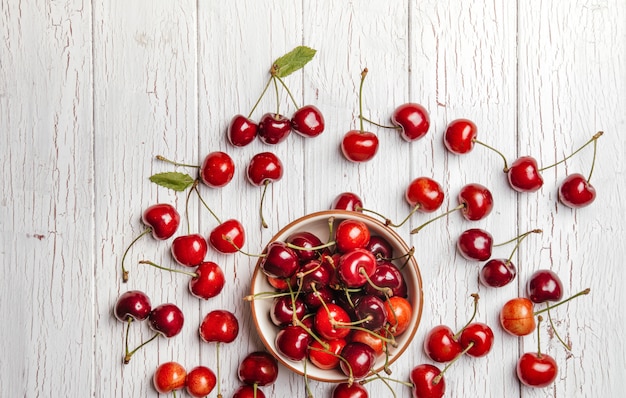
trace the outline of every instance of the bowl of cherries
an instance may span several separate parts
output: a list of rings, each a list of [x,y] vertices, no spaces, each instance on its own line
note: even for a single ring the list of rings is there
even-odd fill
[[[421,275],[412,250],[397,233],[376,219],[357,211],[329,210],[307,215],[292,222],[280,230],[265,247],[256,264],[251,283],[251,293],[248,298],[258,335],[269,352],[283,365],[292,371],[314,380],[337,383],[354,381],[385,370],[405,352],[416,332],[421,318],[423,299]]]

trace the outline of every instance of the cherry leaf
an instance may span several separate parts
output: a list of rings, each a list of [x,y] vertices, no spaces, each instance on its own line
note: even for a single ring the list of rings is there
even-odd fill
[[[152,182],[157,184],[166,188],[172,189],[176,191],[183,191],[192,186],[195,180],[187,174],[176,172],[166,172],[153,175],[149,178]]]
[[[313,58],[316,53],[316,50],[305,46],[298,46],[288,53],[275,60],[272,69],[272,74],[278,77],[283,78],[304,67]]]

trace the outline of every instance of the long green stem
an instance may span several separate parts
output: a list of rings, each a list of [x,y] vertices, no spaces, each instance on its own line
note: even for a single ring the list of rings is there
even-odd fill
[[[193,278],[198,277],[198,273],[189,272],[181,270],[170,268],[165,267],[148,260],[142,260],[138,262],[140,263],[138,264],[146,264],[165,271],[173,272],[183,274],[189,276]]]
[[[155,339],[160,335],[159,333],[155,333],[150,339],[144,342],[137,347],[131,351],[126,353],[124,360],[124,363],[127,364],[129,363],[132,356],[140,349]]]
[[[485,147],[491,150],[496,153],[502,158],[504,162],[504,166],[503,170],[505,173],[509,171],[508,163],[506,158],[503,153],[498,150],[495,148],[485,143],[475,139],[471,140],[475,143]]]
[[[597,140],[594,140],[594,143],[593,150],[594,148],[592,162],[591,168],[587,179],[587,182],[589,182],[593,173],[597,152]]]
[[[283,80],[278,76],[274,76],[281,84],[288,94],[288,95],[292,101],[296,109],[298,109],[300,108],[298,104],[293,95]]]
[[[175,165],[173,166],[187,167],[199,169],[201,167],[198,165],[196,165],[181,163],[168,159],[161,155],[157,155],[156,158],[157,159]]]
[[[278,115],[280,114],[280,100],[278,86],[276,79],[276,76],[272,76],[272,80],[274,83],[275,92],[276,102],[276,116],[278,119]]]
[[[444,373],[461,357],[467,353],[474,345],[474,341],[470,342],[466,348],[451,361],[448,363],[446,365],[438,375],[433,378],[432,383],[435,385],[439,383],[443,377]]]
[[[467,327],[467,326],[471,324],[475,318],[477,314],[478,308],[479,295],[476,293],[474,293],[470,295],[473,299],[473,311],[472,315],[465,325],[454,335],[455,339],[458,339],[461,334]]]
[[[558,332],[553,322],[553,320],[550,311],[550,307],[548,303],[547,304],[547,310],[548,320],[551,328],[553,332],[556,336],[559,341],[568,351],[572,351],[570,345],[565,342],[561,337]]]
[[[251,110],[248,115],[248,118],[251,118],[255,110],[258,106],[261,100],[265,94],[271,83],[273,79],[271,77],[267,82],[261,94],[258,98],[256,102]]]
[[[402,128],[403,127],[397,126],[395,126],[383,125],[372,120],[371,119],[360,116],[360,119],[369,123],[375,126],[386,129],[401,130]]]
[[[575,151],[568,156],[557,162],[551,165],[540,168],[538,171],[541,172],[545,170],[556,166],[566,161],[575,155],[583,149],[588,145],[596,141],[599,137],[603,135],[603,131],[600,131],[597,133],[589,140]]]
[[[211,214],[216,220],[218,223],[219,224],[223,223],[221,221],[204,200],[201,195],[197,187],[198,186],[194,187],[194,190],[197,194],[201,202],[205,207]]]
[[[535,311],[534,314],[536,316],[556,307],[566,303],[580,296],[589,294],[590,292],[590,288],[587,288],[582,291],[568,298],[557,303],[550,307],[551,306],[549,306],[538,311]]]
[[[362,95],[364,82],[368,72],[368,68],[364,68],[361,74],[361,79],[359,89],[359,111],[360,127],[360,131],[364,133],[363,112],[363,104]]]
[[[266,180],[264,184],[263,190],[262,193],[261,200],[259,208],[259,213],[261,221],[261,224],[263,228],[268,228],[268,224],[266,222],[264,218],[263,211],[263,205],[267,189],[269,184],[270,184],[270,180]]]
[[[129,246],[126,249],[124,253],[121,261],[122,273],[122,278],[124,283],[128,282],[129,277],[129,273],[126,269],[124,263],[125,265],[125,259],[130,249],[138,240],[152,231],[152,227],[149,227],[133,240]]]
[[[409,232],[413,234],[417,233],[426,226],[433,222],[446,216],[458,210],[464,209],[465,205],[461,204],[456,207],[430,220],[414,229]]]
[[[514,254],[518,249],[522,240],[524,240],[529,234],[534,233],[542,233],[542,230],[538,229],[534,229],[523,234],[517,238],[517,242],[510,255],[507,261],[507,264],[510,263],[514,255]]]

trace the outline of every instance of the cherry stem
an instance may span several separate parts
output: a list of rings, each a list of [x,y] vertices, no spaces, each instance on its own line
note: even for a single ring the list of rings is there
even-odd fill
[[[159,333],[155,333],[150,339],[142,343],[137,347],[131,351],[126,353],[124,360],[124,363],[127,364],[129,363],[132,356],[140,349],[155,339],[159,336]]]
[[[130,326],[133,322],[133,318],[129,316],[127,323],[126,331],[125,336],[125,356],[124,363],[127,364],[126,358],[130,358],[129,355],[129,334]]]
[[[377,373],[370,378],[368,379],[364,379],[359,382],[359,384],[364,385],[370,382],[377,380],[382,380],[395,382],[402,385],[413,388],[415,384],[401,380],[396,379],[382,376]]]
[[[359,109],[360,131],[364,133],[363,112],[363,106],[362,95],[364,82],[368,72],[368,68],[364,68],[361,74],[360,84],[359,89]]]
[[[266,222],[264,218],[263,211],[263,205],[268,185],[269,185],[271,181],[269,180],[265,180],[261,198],[261,200],[259,208],[259,213],[261,221],[261,224],[263,228],[268,228],[268,224]]]
[[[537,316],[537,315],[541,314],[568,302],[580,296],[589,294],[590,292],[590,288],[587,288],[580,292],[579,292],[572,296],[555,304],[552,306],[547,306],[547,307],[537,311],[535,311],[533,315]]]
[[[222,238],[231,244],[236,251],[250,257],[264,258],[265,256],[266,258],[266,254],[257,254],[249,253],[243,250],[234,243],[231,237],[223,235],[222,234]]]
[[[594,140],[594,143],[593,150],[594,148],[592,162],[591,168],[587,179],[587,182],[589,182],[593,173],[594,168],[595,164],[596,157],[597,151],[597,140]]]
[[[540,314],[537,318],[537,346],[538,344],[537,351],[537,355],[540,359],[541,357],[541,348],[540,339],[541,335],[539,326],[543,320],[543,318]]]
[[[392,394],[394,398],[396,398],[397,397],[394,390],[391,387],[389,383],[389,381],[384,378],[378,373],[376,373],[375,376],[377,378],[383,382],[388,388],[389,390]]]
[[[393,289],[392,289],[388,287],[380,287],[373,282],[365,270],[366,269],[360,268],[359,273],[364,276],[367,282],[371,287],[377,291],[378,291],[385,295],[386,299],[393,295]]]
[[[410,233],[413,234],[417,233],[423,228],[429,224],[450,214],[454,212],[462,209],[465,208],[465,204],[461,204],[456,207],[450,210],[449,210],[442,214],[432,219],[412,230],[411,231]]]
[[[193,187],[194,191],[196,192],[198,196],[200,201],[216,220],[218,223],[219,224],[223,223],[221,221],[204,200],[201,195],[196,184],[196,186]]]
[[[296,109],[298,109],[300,108],[297,102],[289,89],[283,80],[279,76],[275,75],[274,78],[278,80],[281,84],[288,94],[288,95],[292,101]]]
[[[290,284],[288,284],[289,289],[289,293],[291,297],[293,313],[292,314],[292,323],[297,326],[301,327],[303,329],[314,339],[327,351],[330,352],[328,343],[324,341],[320,338],[308,327],[297,317],[295,309],[296,307],[295,301],[297,296],[294,292]],[[324,301],[320,297],[321,302],[324,306],[330,315],[330,313]],[[313,286],[313,290],[317,293],[317,290],[315,290],[315,286]]]
[[[362,120],[381,128],[388,129],[400,130],[403,127],[397,126],[392,126],[384,125],[380,124],[362,116],[359,116]]]
[[[142,260],[137,263],[142,264],[146,264],[162,270],[163,270],[176,273],[180,273],[189,276],[193,278],[198,277],[198,273],[189,272],[181,270],[165,267],[148,260]]]
[[[251,110],[248,115],[249,120],[259,104],[261,100],[265,94],[271,83],[273,79],[271,77],[267,82],[261,94],[258,98],[256,102]]]
[[[254,300],[261,299],[272,299],[282,297],[289,295],[289,293],[285,292],[280,293],[278,292],[261,292],[252,295],[248,295],[243,297],[243,300],[246,301],[250,302]]]
[[[418,203],[405,218],[399,223],[393,223],[392,220],[386,217],[382,214],[376,211],[368,209],[358,206],[356,206],[355,210],[365,212],[371,213],[376,215],[385,220],[385,225],[396,228],[400,227],[406,223],[410,219],[413,214],[419,210],[420,206]]]
[[[510,255],[508,259],[507,260],[507,264],[509,264],[513,258],[514,254],[518,249],[520,245],[520,244],[529,234],[534,233],[542,233],[542,230],[538,229],[534,229],[523,234],[516,238],[517,242]]]
[[[169,163],[175,166],[187,167],[199,169],[201,167],[198,165],[196,165],[181,163],[168,159],[161,155],[156,155],[156,159]]]
[[[535,229],[526,232],[515,237],[507,241],[499,243],[500,244],[494,244],[493,247],[498,247],[506,245],[515,241],[518,241],[523,238],[527,235],[531,233],[540,233],[544,232],[540,229]]]
[[[471,341],[465,349],[461,352],[444,367],[439,374],[432,379],[432,383],[435,385],[439,383],[443,377],[444,373],[461,357],[467,353],[474,345],[474,341]]]
[[[274,75],[273,74],[272,79],[274,85],[276,97],[276,118],[278,118],[278,116],[280,113],[280,101],[279,94],[278,85],[276,81],[276,76]]]
[[[601,136],[604,134],[603,131],[599,131],[589,140],[575,151],[566,157],[559,161],[551,165],[540,168],[538,171],[541,172],[545,170],[556,166],[566,161],[575,155],[583,149],[588,145],[594,142]]]
[[[478,308],[479,295],[476,293],[474,293],[470,295],[473,299],[473,313],[471,317],[467,323],[454,335],[455,339],[456,341],[464,330],[472,323],[475,318],[477,314]]]
[[[305,358],[303,361],[304,379],[305,389],[307,396],[307,398],[313,398],[313,394],[310,388],[308,380],[307,365],[308,362]]]
[[[126,249],[124,253],[121,261],[122,273],[122,278],[124,283],[128,282],[129,277],[129,273],[125,268],[125,264],[124,266],[125,259],[130,249],[138,240],[152,231],[152,227],[149,227],[133,240],[129,246]]]
[[[216,352],[217,370],[216,368],[217,374],[217,397],[222,397],[221,390],[221,385],[220,366],[220,341],[216,342]]]
[[[300,251],[314,251],[319,250],[330,247],[335,245],[337,243],[334,241],[330,241],[326,243],[324,243],[324,244],[312,247],[306,247],[298,246],[288,242],[285,243],[286,246],[292,249]]]
[[[506,158],[503,154],[502,152],[491,146],[476,139],[471,140],[475,143],[485,147],[491,150],[496,153],[502,158],[504,162],[504,166],[503,170],[505,173],[509,171],[508,163]]]
[[[196,179],[193,184],[192,187],[187,194],[185,205],[185,212],[187,227],[187,231],[189,235],[191,232],[190,226],[189,211],[189,203],[191,194],[196,188],[200,181]]]
[[[556,336],[557,338],[566,349],[566,350],[571,351],[571,346],[564,341],[559,334],[556,329],[550,312],[549,310],[550,308],[549,303],[546,303],[548,310],[547,309],[548,320],[550,324],[550,326],[553,332]]]

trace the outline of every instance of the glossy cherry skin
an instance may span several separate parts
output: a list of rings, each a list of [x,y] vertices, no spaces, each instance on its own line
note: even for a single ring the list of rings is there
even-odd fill
[[[120,295],[116,302],[114,309],[114,314],[117,319],[122,322],[126,322],[130,319],[137,321],[142,321],[148,318],[152,310],[151,302],[148,296],[144,292],[137,290],[131,290]]]
[[[354,249],[366,247],[370,240],[371,234],[366,224],[362,221],[354,219],[345,219],[337,225],[335,233],[335,239],[336,247],[339,252],[345,253]]]
[[[350,130],[345,134],[340,147],[343,154],[346,159],[352,162],[365,162],[371,160],[377,153],[379,145],[379,139],[373,132],[362,132],[358,130]]]
[[[369,396],[367,390],[359,383],[353,383],[343,382],[335,385],[334,389],[333,387],[331,398],[368,398]]]
[[[213,390],[216,384],[216,377],[213,371],[209,368],[205,366],[197,366],[189,371],[187,375],[186,390],[189,395],[195,398],[202,398],[208,396]]]
[[[290,248],[283,241],[273,241],[268,246],[265,255],[260,264],[261,269],[265,275],[275,278],[288,278],[295,274],[299,267],[299,260],[297,255],[294,250]]]
[[[314,318],[314,325],[315,329],[322,338],[330,340],[340,338],[345,338],[350,332],[349,328],[334,324],[333,321],[346,324],[351,322],[351,318],[344,308],[336,304],[330,303],[325,306],[327,307],[322,306],[316,311]]]
[[[222,291],[225,284],[225,277],[221,268],[218,264],[211,261],[206,261],[199,264],[195,272],[196,276],[190,279],[188,287],[190,291],[195,297],[206,300],[216,296]]]
[[[306,312],[306,308],[302,298],[298,297],[292,300],[291,296],[287,295],[274,298],[270,310],[270,318],[274,325],[279,327],[283,327],[293,322],[294,318],[294,307],[295,309],[295,315],[297,319],[302,319]]]
[[[441,185],[433,179],[428,177],[419,177],[410,182],[405,192],[405,200],[413,207],[417,207],[418,211],[426,213],[429,213],[439,209],[443,202],[445,196]]]
[[[492,349],[494,341],[494,335],[492,329],[486,324],[478,322],[474,322],[465,327],[461,333],[459,340],[462,349],[466,349],[472,343],[472,347],[467,352],[468,355],[475,357],[482,357],[488,354]]]
[[[477,137],[477,126],[471,121],[467,119],[456,119],[449,123],[444,134],[444,144],[449,151],[456,154],[465,154],[469,152],[473,149],[476,137]]]
[[[306,231],[301,231],[294,233],[287,238],[286,242],[299,248],[294,250],[298,257],[301,262],[305,262],[310,261],[317,258],[319,254],[317,250],[306,250],[312,248],[321,246],[322,244],[321,240],[314,234],[310,232]]]
[[[258,136],[261,141],[267,144],[274,145],[284,141],[291,134],[291,123],[289,119],[283,115],[272,113],[265,113],[259,121]]]
[[[150,328],[159,333],[165,337],[170,338],[180,333],[184,324],[184,316],[180,308],[173,304],[169,303],[165,303],[154,308],[150,314],[148,319]]]
[[[536,327],[536,322],[534,314],[534,309],[533,302],[526,298],[520,297],[509,300],[506,302],[500,312],[500,323],[504,330],[510,334],[517,336],[523,336],[528,335],[534,331]]]
[[[388,261],[379,261],[374,273],[370,276],[371,284],[369,283],[365,285],[365,293],[376,295],[382,298],[393,296],[407,297],[407,286],[404,277],[398,267]]]
[[[354,311],[357,320],[364,321],[358,325],[372,331],[378,331],[387,323],[388,317],[386,308],[382,299],[374,295],[366,295],[361,297],[356,301]]]
[[[463,205],[462,214],[464,218],[470,221],[476,221],[484,218],[489,215],[493,208],[493,197],[490,191],[485,187],[476,183],[472,183],[464,186],[460,191],[458,197],[459,203]]]
[[[324,347],[319,341],[315,340],[310,344],[308,355],[310,361],[317,367],[324,370],[334,369],[338,367],[340,360],[339,355],[347,343],[345,339],[341,338],[329,340],[324,341],[328,347]]]
[[[482,266],[479,275],[479,280],[483,285],[491,287],[501,287],[510,283],[516,276],[517,270],[513,263],[507,259],[491,259]]]
[[[393,258],[393,248],[389,242],[389,241],[382,237],[377,235],[373,235],[375,236],[370,236],[369,243],[364,247],[368,250],[373,253],[379,262],[387,260]]]
[[[325,121],[322,113],[318,108],[313,105],[304,105],[293,113],[291,120],[291,127],[296,133],[304,137],[315,137],[321,134],[325,128]]]
[[[300,268],[294,277],[296,278],[296,286],[299,286],[304,293],[308,293],[318,289],[326,287],[330,282],[334,271],[329,265],[318,260],[311,260],[311,261],[304,263]]]
[[[334,300],[335,295],[335,291],[326,285],[325,287],[318,287],[316,291],[307,293],[304,296],[304,301],[307,307],[310,311],[314,311],[324,304]]]
[[[377,262],[376,259],[372,253],[365,249],[357,248],[346,253],[341,256],[337,267],[337,271],[339,278],[343,283],[346,286],[350,288],[356,288],[364,286],[367,282],[367,280],[374,272],[377,266]]]
[[[412,392],[412,398],[440,398],[444,396],[446,388],[445,379],[443,376],[435,383],[434,379],[441,374],[441,370],[435,366],[430,364],[421,364],[416,366],[411,370],[409,378],[413,385]]]
[[[233,178],[235,171],[235,165],[233,160],[227,153],[220,151],[216,151],[208,154],[205,158],[200,169],[200,178],[203,183],[212,188],[217,188],[226,186]]]
[[[213,248],[220,252],[225,254],[234,253],[243,247],[245,240],[245,233],[243,225],[237,219],[229,219],[216,226],[210,233],[209,238],[209,242]]]
[[[415,103],[406,103],[399,106],[392,112],[391,120],[394,125],[400,127],[400,134],[403,139],[408,142],[414,141],[419,139],[426,135],[430,126],[430,120],[428,112],[422,105]]]
[[[164,240],[169,238],[174,235],[180,224],[180,216],[176,209],[172,205],[163,203],[150,206],[143,212],[142,217],[143,223],[150,227],[152,235],[156,240]]]
[[[526,292],[529,299],[535,303],[542,303],[548,301],[556,302],[561,300],[563,296],[563,288],[562,283],[558,275],[553,271],[546,269],[542,269],[534,272],[529,279],[526,286]]]
[[[345,360],[340,362],[340,368],[346,376],[351,376],[355,379],[361,379],[368,375],[372,369],[375,359],[374,350],[369,346],[360,342],[348,342],[342,350],[341,357]]]
[[[574,173],[566,177],[559,187],[558,193],[560,202],[571,208],[581,208],[589,205],[594,202],[596,195],[596,190],[588,181],[584,176],[578,173]]]
[[[510,186],[517,192],[534,192],[538,190],[542,187],[544,182],[542,177],[539,172],[537,162],[533,157],[527,156],[522,156],[514,161],[510,166],[507,172],[507,175]]]
[[[266,398],[266,397],[262,390],[257,388],[256,386],[250,385],[241,385],[234,393],[232,398]]]
[[[306,330],[300,326],[294,325],[289,325],[280,329],[276,335],[275,342],[278,351],[287,358],[294,361],[300,361],[307,357],[308,348],[313,339],[311,335]]]
[[[232,118],[227,130],[227,136],[230,143],[234,146],[240,147],[245,146],[252,142],[257,137],[258,131],[258,124],[243,115],[238,114]]]
[[[472,228],[461,233],[457,240],[457,248],[460,254],[466,259],[470,260],[483,261],[487,260],[491,257],[493,244],[493,236],[488,232],[479,228]]]
[[[332,202],[330,208],[333,209],[340,210],[355,211],[362,212],[363,202],[361,198],[357,194],[350,192],[343,192],[335,197]]]
[[[202,262],[205,258],[208,250],[208,244],[205,238],[199,234],[190,234],[176,237],[172,242],[171,251],[172,255],[176,262],[183,266],[192,267],[196,266]]]
[[[240,362],[238,369],[238,377],[241,382],[250,385],[265,386],[273,384],[276,380],[278,376],[278,362],[272,355],[265,351],[251,352]]]
[[[539,388],[546,387],[555,381],[558,371],[558,367],[556,361],[551,356],[544,354],[530,353],[526,353],[521,356],[516,365],[516,372],[519,379],[526,386]]]
[[[236,317],[232,312],[225,310],[213,310],[206,314],[199,327],[199,334],[202,340],[206,342],[231,343],[238,336],[239,328],[239,323]]]
[[[157,367],[153,376],[153,383],[156,390],[162,394],[166,394],[176,390],[183,389],[185,386],[187,373],[184,367],[180,364],[176,362],[171,361],[163,363]]]
[[[388,336],[385,330],[378,334],[372,334],[371,332],[361,329],[357,329],[352,331],[348,337],[350,342],[360,342],[369,346],[372,348],[376,357],[377,358],[383,355],[388,347],[388,343],[382,340],[382,335]]]
[[[394,296],[384,301],[388,316],[389,329],[393,336],[398,336],[405,332],[409,328],[411,319],[412,317],[413,309],[410,302],[406,298],[398,296]]]
[[[438,325],[431,329],[427,334],[424,340],[424,350],[427,356],[434,361],[442,363],[451,361],[459,355],[462,351],[461,345],[454,335],[454,333],[448,326],[442,325]]]
[[[283,175],[283,165],[280,159],[273,152],[260,152],[262,153],[255,154],[250,161],[247,170],[247,178],[250,183],[256,186],[262,186],[270,182],[274,182],[280,180]]]

